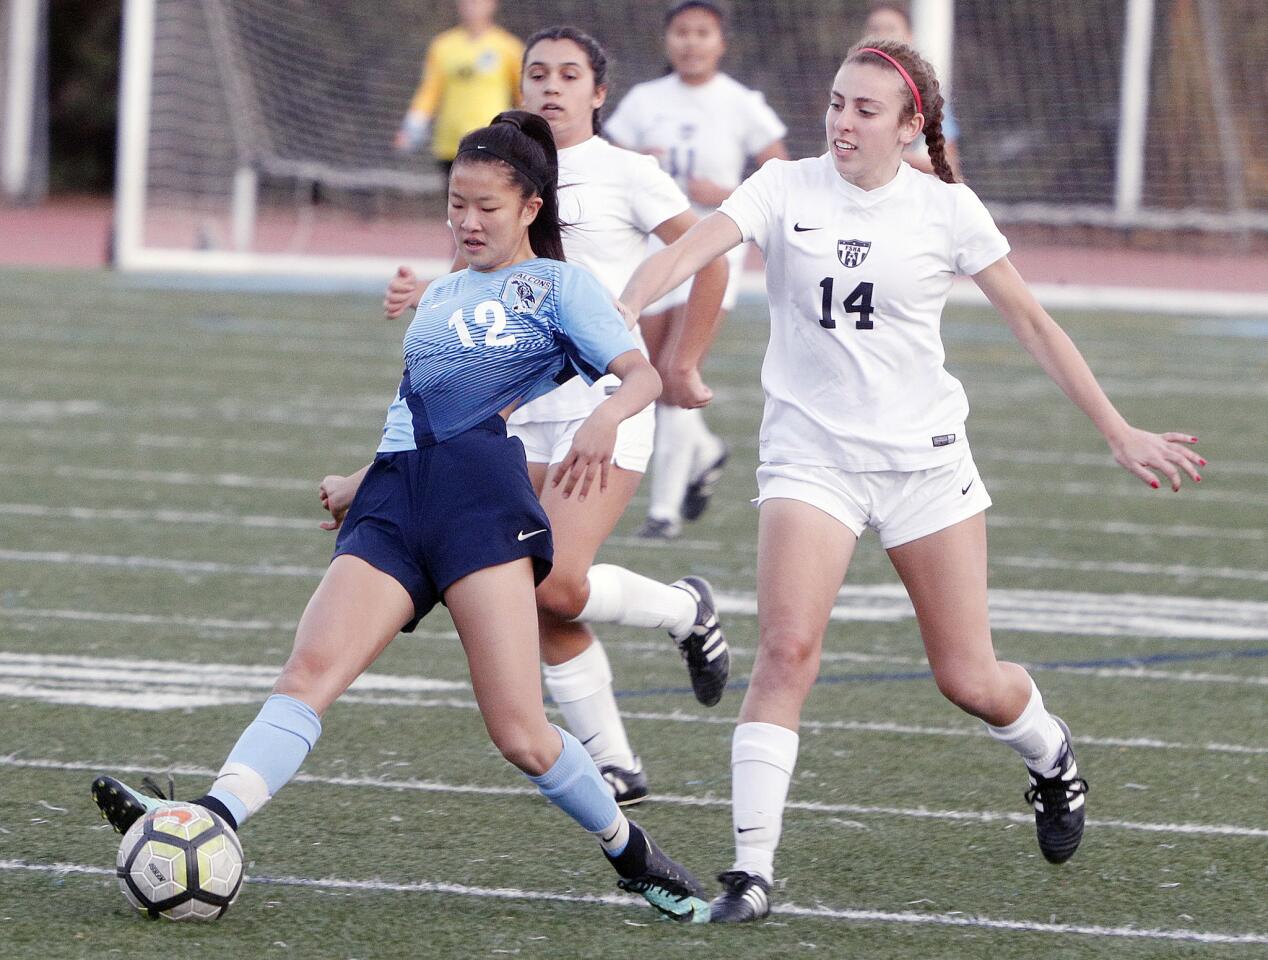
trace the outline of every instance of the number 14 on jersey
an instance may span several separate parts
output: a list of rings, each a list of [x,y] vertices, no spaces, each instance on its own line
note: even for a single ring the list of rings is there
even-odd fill
[[[855,322],[855,330],[874,330],[874,324],[870,317],[873,312],[872,299],[873,283],[864,281],[858,283],[851,293],[841,302],[848,319],[848,314],[859,314],[858,318]],[[835,329],[837,325],[836,320],[831,314],[834,303],[834,279],[826,276],[819,285],[822,291],[820,325],[827,329]]]

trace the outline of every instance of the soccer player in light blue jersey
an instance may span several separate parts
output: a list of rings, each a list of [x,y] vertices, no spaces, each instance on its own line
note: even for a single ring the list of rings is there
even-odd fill
[[[468,659],[473,689],[490,737],[505,757],[533,781],[543,794],[596,837],[624,887],[676,920],[706,922],[709,912],[698,882],[621,812],[608,785],[580,741],[546,719],[539,678],[535,587],[550,571],[553,555],[550,525],[530,482],[521,441],[506,435],[506,415],[578,374],[588,382],[611,372],[621,384],[584,422],[551,482],[582,499],[606,486],[618,425],[648,406],[660,393],[660,381],[603,287],[582,269],[564,262],[557,202],[557,155],[549,125],[533,114],[510,110],[462,140],[449,183],[449,220],[469,268],[431,285],[404,339],[404,371],[378,450],[342,523],[331,564],[300,620],[292,654],[258,716],[242,734],[206,795],[195,799],[237,829],[294,776],[321,733],[321,716],[400,631],[409,632],[438,601],[448,606]],[[92,786],[93,797],[112,826],[123,833],[144,813],[171,801],[146,795],[103,775]]]

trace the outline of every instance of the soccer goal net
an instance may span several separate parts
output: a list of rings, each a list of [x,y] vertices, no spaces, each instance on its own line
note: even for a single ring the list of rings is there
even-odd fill
[[[442,181],[428,154],[397,154],[392,139],[411,98],[429,38],[457,22],[453,0],[384,0],[354,4],[328,0],[126,0],[115,257],[124,268],[385,275],[397,261],[444,257]],[[928,49],[948,78],[965,176],[1002,221],[1268,232],[1268,7],[1255,0],[914,0],[918,45]],[[827,86],[844,53],[860,35],[869,0],[734,0],[724,70],[761,91],[789,127],[787,142],[794,157],[821,152]],[[609,109],[631,85],[664,73],[661,2],[503,2],[498,20],[522,37],[547,24],[572,22],[606,44],[613,65]]]

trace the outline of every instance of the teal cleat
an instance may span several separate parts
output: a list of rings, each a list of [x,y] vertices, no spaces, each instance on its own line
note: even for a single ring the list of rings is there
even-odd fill
[[[642,840],[644,851],[638,871],[619,880],[618,885],[621,889],[641,895],[650,905],[663,915],[678,922],[691,923],[708,923],[710,918],[710,908],[702,887],[688,871],[662,851],[649,836],[631,821],[631,846]],[[619,872],[624,864],[628,863],[627,854],[637,852],[629,850],[613,861]]]
[[[165,795],[161,788],[148,776],[142,779],[142,786],[154,794],[150,797],[112,777],[100,776],[94,780],[91,789],[92,796],[102,815],[118,833],[125,834],[139,818],[157,809],[177,802],[169,795]],[[173,792],[170,776],[168,794]]]

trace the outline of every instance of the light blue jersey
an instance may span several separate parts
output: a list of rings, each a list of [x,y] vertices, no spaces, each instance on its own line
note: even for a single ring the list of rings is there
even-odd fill
[[[489,273],[465,270],[438,279],[429,286],[403,339],[404,371],[397,397],[389,409],[379,452],[412,450],[453,438],[518,400],[526,402],[545,394],[578,373],[589,383],[602,376],[613,359],[637,345],[613,303],[610,295],[586,270],[562,261],[537,258]]]

